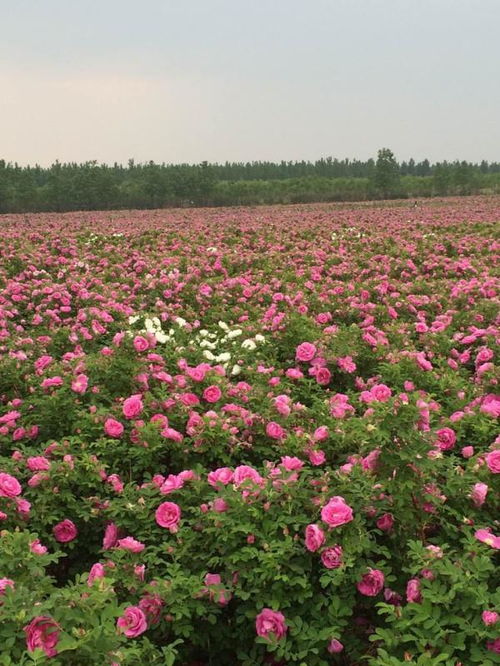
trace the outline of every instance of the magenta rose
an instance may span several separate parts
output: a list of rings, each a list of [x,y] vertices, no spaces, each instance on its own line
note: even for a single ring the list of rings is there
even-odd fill
[[[287,628],[284,615],[281,613],[265,607],[256,617],[256,629],[257,635],[268,639],[274,636],[275,640],[279,640],[286,635]]]
[[[314,524],[310,524],[306,527],[305,534],[305,543],[306,547],[310,552],[314,552],[318,550],[323,544],[325,540],[325,536],[323,531],[318,525]]]
[[[321,509],[321,519],[331,527],[337,527],[353,520],[353,510],[345,502],[344,497],[336,496],[329,500],[327,504]]]
[[[55,525],[52,531],[56,540],[61,543],[65,543],[74,540],[78,534],[78,531],[74,523],[70,519],[66,519]]]
[[[23,629],[26,637],[26,643],[28,652],[33,652],[38,648],[42,649],[47,657],[54,657],[57,653],[56,646],[59,640],[60,628],[58,624],[51,618],[46,616],[37,616]]]
[[[1,472],[0,475],[0,497],[14,497],[21,494],[22,490],[21,486],[17,479],[9,474]]]
[[[377,527],[383,531],[387,531],[387,532],[391,530],[394,524],[394,519],[392,513],[386,513],[379,518],[376,523]]]
[[[364,574],[361,580],[357,583],[357,588],[360,593],[366,596],[376,596],[382,590],[384,583],[384,574],[379,570],[370,568],[368,572]]]
[[[147,622],[146,617],[142,609],[137,606],[128,606],[125,610],[123,615],[117,620],[117,627],[126,637],[131,638],[137,637],[147,630]]]
[[[160,526],[168,529],[172,532],[177,531],[179,522],[181,517],[181,509],[176,503],[170,502],[162,502],[157,509],[155,513],[156,522]]]
[[[104,566],[100,563],[95,563],[91,568],[87,580],[87,584],[90,588],[95,580],[103,578],[105,575],[105,571]]]
[[[117,438],[121,437],[124,431],[124,426],[118,421],[113,418],[107,418],[104,424],[104,431],[108,437]]]
[[[324,566],[329,569],[334,569],[339,568],[342,564],[342,559],[343,551],[341,545],[336,545],[336,546],[328,548],[322,551],[321,555],[321,559]]]
[[[485,457],[486,462],[489,469],[492,473],[496,474],[500,473],[500,449],[495,449],[497,450],[490,451]]]
[[[308,362],[312,360],[315,356],[317,351],[315,345],[307,342],[304,342],[297,346],[296,351],[296,360],[303,362]]]
[[[13,580],[6,578],[0,578],[0,597],[4,594],[7,587],[11,587],[13,590],[15,585]],[[0,604],[1,606],[1,601]]]
[[[204,400],[210,403],[215,403],[220,400],[222,396],[222,392],[219,387],[215,385],[211,385],[204,390],[203,395]]]
[[[209,473],[207,479],[209,484],[214,487],[217,487],[218,484],[226,485],[233,480],[233,471],[229,468],[225,467],[223,468],[219,468]]]

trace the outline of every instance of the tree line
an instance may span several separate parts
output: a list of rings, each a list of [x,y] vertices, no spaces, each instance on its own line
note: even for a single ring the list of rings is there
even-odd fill
[[[462,161],[430,163],[428,159],[418,162],[412,159],[398,163],[391,150],[384,148],[378,151],[377,159],[359,160],[324,158],[311,162],[271,162],[178,164],[136,163],[131,159],[126,166],[116,163],[112,166],[91,161],[83,163],[61,163],[57,161],[49,167],[19,165],[0,160],[0,213],[112,209],[155,208],[174,206],[220,206],[327,201],[360,201],[380,198],[409,198],[486,193],[500,193],[500,162],[473,163]]]

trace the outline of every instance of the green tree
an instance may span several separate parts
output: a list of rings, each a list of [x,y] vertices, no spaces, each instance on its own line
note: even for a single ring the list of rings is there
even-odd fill
[[[378,156],[375,167],[374,178],[374,183],[377,193],[384,198],[388,198],[399,193],[400,179],[399,166],[391,150],[387,148],[383,148],[378,151]]]

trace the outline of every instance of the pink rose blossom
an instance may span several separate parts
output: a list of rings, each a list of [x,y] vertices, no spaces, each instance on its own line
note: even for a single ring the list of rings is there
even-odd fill
[[[337,527],[353,520],[353,511],[351,507],[346,504],[344,498],[339,496],[335,496],[329,500],[327,504],[322,508],[321,515],[322,520],[331,527]]]
[[[134,638],[144,633],[147,629],[147,622],[146,617],[142,609],[137,606],[128,606],[125,610],[123,615],[117,620],[117,628],[128,638]]]
[[[173,532],[177,531],[179,522],[181,517],[181,509],[176,503],[170,502],[164,502],[156,509],[155,515],[156,523],[161,527],[166,528]]]
[[[314,524],[310,524],[306,527],[305,534],[305,544],[307,549],[311,552],[315,552],[322,546],[325,541],[325,535],[322,529],[318,525]]]
[[[26,637],[26,643],[28,652],[33,652],[38,648],[42,649],[47,657],[53,657],[58,654],[56,647],[59,640],[60,628],[58,624],[51,618],[47,616],[37,616],[23,629]]]
[[[71,541],[75,539],[78,535],[78,531],[75,524],[69,519],[66,519],[55,525],[52,531],[56,540],[61,543],[66,543]]]
[[[357,588],[359,592],[365,596],[369,596],[372,597],[378,595],[382,589],[384,584],[384,574],[379,570],[370,568],[368,572],[364,574],[360,582],[357,583]]]
[[[258,636],[268,639],[279,640],[284,637],[287,631],[287,628],[284,615],[280,612],[268,608],[264,608],[256,617],[256,632]]]

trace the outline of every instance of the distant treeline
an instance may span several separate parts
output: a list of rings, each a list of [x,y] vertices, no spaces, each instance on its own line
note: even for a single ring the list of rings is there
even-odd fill
[[[93,161],[80,164],[55,162],[51,167],[30,166],[24,167],[0,160],[0,213],[24,212],[148,208],[191,205],[217,206],[336,201],[358,201],[382,198],[408,198],[487,193],[500,193],[500,163],[443,162],[431,164],[428,160],[397,163],[390,149],[380,149],[378,158],[365,161],[323,158],[314,162],[267,162],[179,165],[149,163],[137,164],[131,159],[127,166],[116,164],[110,166]]]

